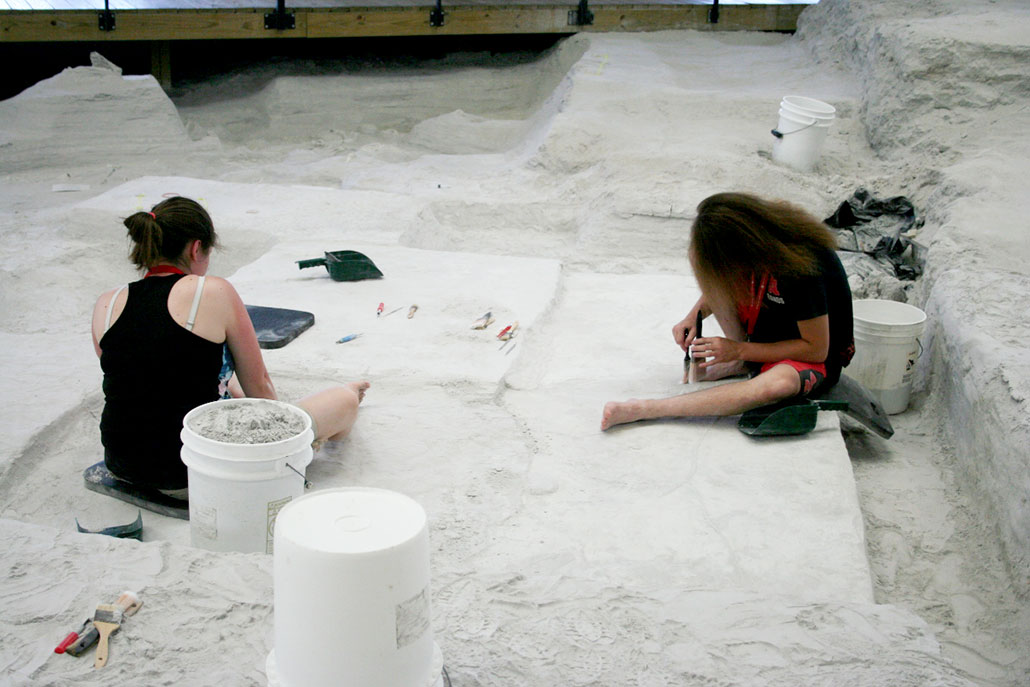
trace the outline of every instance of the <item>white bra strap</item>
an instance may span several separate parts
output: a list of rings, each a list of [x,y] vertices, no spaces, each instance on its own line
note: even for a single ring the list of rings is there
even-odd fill
[[[115,291],[108,305],[104,329],[104,333],[106,333],[110,327],[115,302],[121,292],[127,288],[127,285],[123,285]]]
[[[186,328],[188,331],[192,331],[195,323],[196,316],[199,306],[203,290],[205,280],[205,276],[199,276],[195,294],[193,299],[192,304],[186,324]]]

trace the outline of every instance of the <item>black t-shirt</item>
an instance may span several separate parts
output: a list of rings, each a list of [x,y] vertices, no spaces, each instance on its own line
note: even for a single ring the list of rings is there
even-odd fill
[[[811,319],[825,315],[829,316],[830,341],[828,356],[825,362],[827,370],[826,384],[834,384],[839,378],[841,368],[849,363],[854,351],[852,297],[845,270],[835,252],[824,251],[819,254],[819,274],[812,276],[797,278],[770,278],[764,299],[750,340],[757,343],[771,343],[800,338],[797,322]]]
[[[194,407],[219,399],[219,373],[222,366],[223,344],[211,342],[183,328],[169,315],[167,303],[170,290],[183,275],[147,278],[130,284],[124,311],[100,340],[105,404],[100,425],[107,467],[115,476],[141,485],[161,489],[179,489],[187,486],[187,471],[180,458],[182,421],[186,413]]]

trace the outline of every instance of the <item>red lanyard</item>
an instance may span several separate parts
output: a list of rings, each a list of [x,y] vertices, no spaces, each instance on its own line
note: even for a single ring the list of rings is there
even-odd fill
[[[750,337],[754,330],[762,303],[766,294],[769,280],[769,276],[767,273],[762,276],[757,294],[755,290],[755,278],[752,273],[750,285],[751,295],[751,302],[742,309],[743,321],[746,331],[747,336]]]
[[[159,274],[178,274],[185,275],[186,273],[179,268],[169,265],[161,265],[159,264],[149,269],[144,278]]]

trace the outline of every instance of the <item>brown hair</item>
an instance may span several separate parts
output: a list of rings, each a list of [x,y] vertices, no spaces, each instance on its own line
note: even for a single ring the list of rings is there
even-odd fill
[[[217,239],[211,218],[205,209],[197,202],[187,198],[176,196],[156,204],[150,212],[139,211],[128,217],[123,222],[134,245],[130,253],[130,260],[141,269],[146,269],[162,261],[180,263],[188,244],[198,239],[206,252],[217,245]]]
[[[689,258],[702,292],[709,298],[730,298],[735,305],[750,297],[751,277],[765,274],[796,277],[818,273],[819,252],[837,249],[836,239],[827,226],[802,208],[783,201],[766,200],[750,194],[729,192],[711,195],[697,206],[698,214],[692,225]]]

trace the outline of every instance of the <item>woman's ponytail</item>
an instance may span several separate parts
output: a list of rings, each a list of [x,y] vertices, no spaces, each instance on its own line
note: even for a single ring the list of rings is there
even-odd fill
[[[142,211],[134,213],[123,221],[134,244],[130,254],[131,261],[140,269],[145,269],[159,262],[162,258],[163,231],[154,214]]]
[[[161,262],[182,263],[187,246],[198,239],[206,252],[217,245],[217,239],[210,216],[204,208],[195,201],[177,196],[165,200],[154,206],[150,212],[142,211],[130,215],[123,222],[134,245],[130,252],[130,259],[140,269],[147,269]]]

